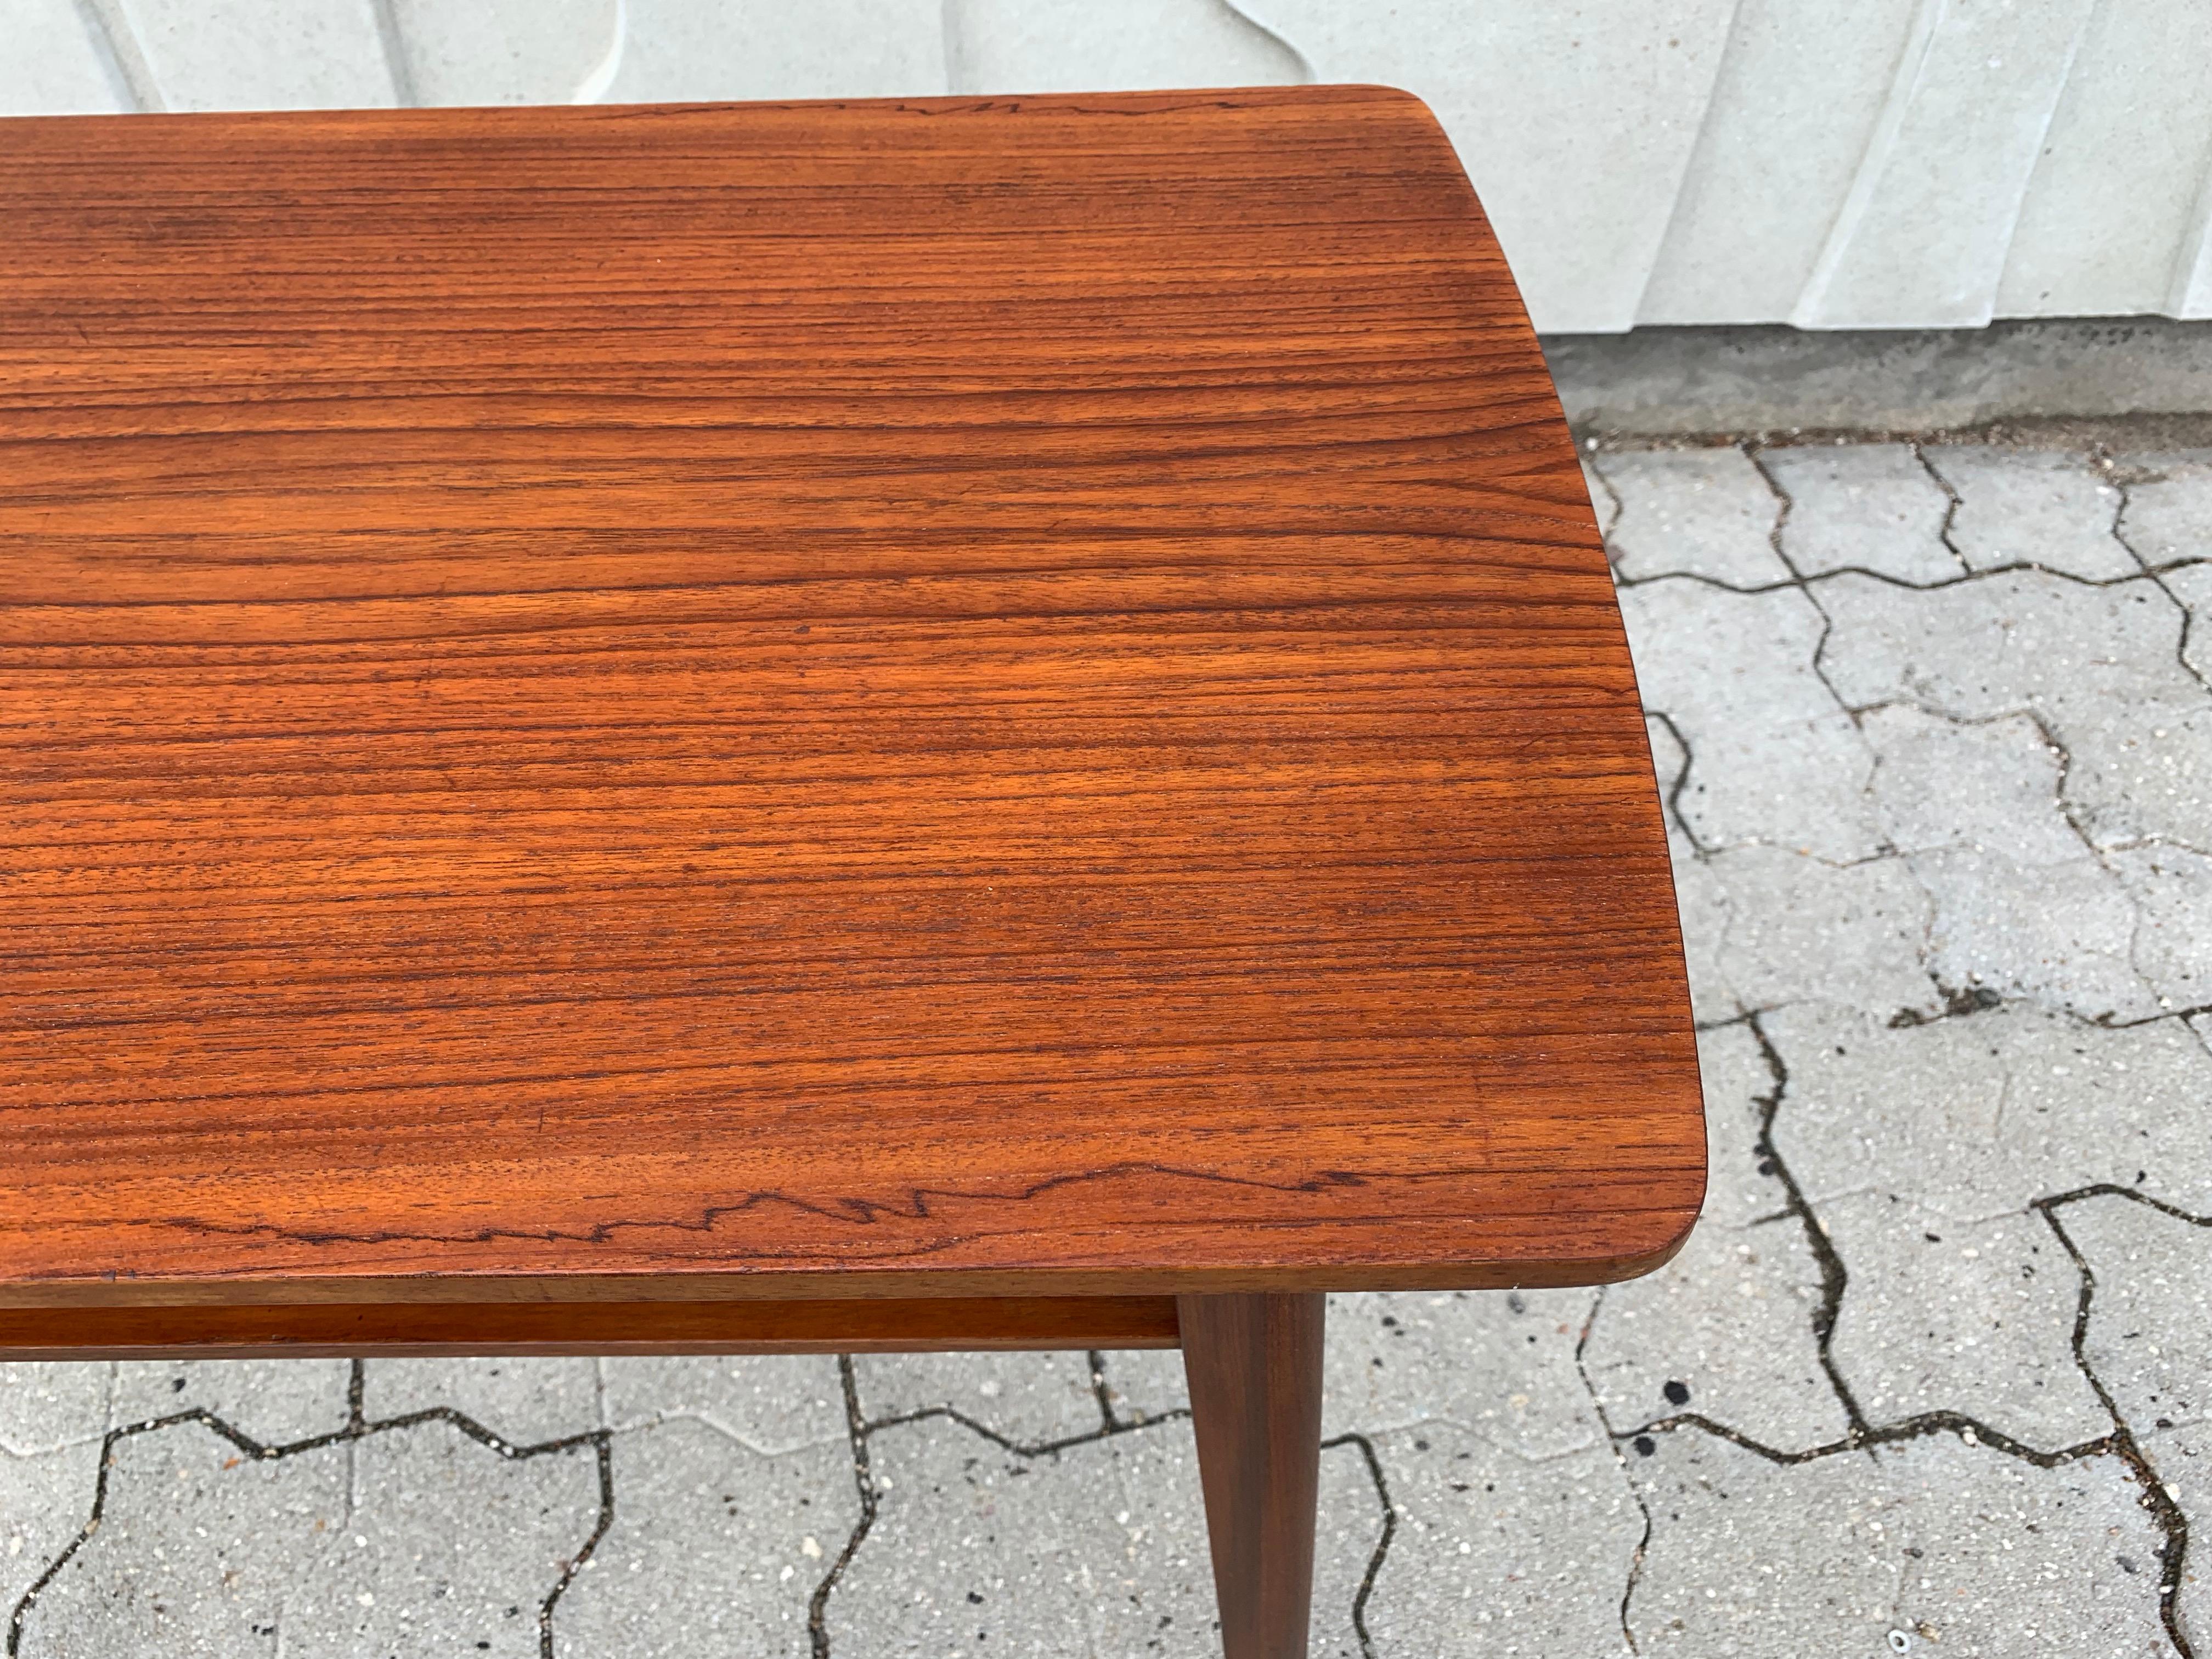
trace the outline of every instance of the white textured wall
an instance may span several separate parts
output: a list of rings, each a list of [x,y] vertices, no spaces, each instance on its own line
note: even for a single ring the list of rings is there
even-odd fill
[[[1996,316],[2212,315],[2212,0],[0,0],[0,113],[358,105],[897,95],[1260,83],[1310,79],[1389,82],[1422,94],[1444,121],[1489,208],[1542,330],[1614,332],[1640,324],[1789,322],[1808,328],[1975,326]]]

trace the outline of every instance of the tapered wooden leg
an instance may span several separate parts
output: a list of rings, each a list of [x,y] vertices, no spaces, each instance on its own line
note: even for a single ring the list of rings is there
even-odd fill
[[[1316,1517],[1325,1297],[1317,1294],[1188,1296],[1178,1297],[1178,1312],[1212,1549],[1225,1659],[1307,1659]]]

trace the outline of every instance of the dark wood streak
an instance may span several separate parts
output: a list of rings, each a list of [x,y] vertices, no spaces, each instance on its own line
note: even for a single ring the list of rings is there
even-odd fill
[[[1649,1269],[1677,1249],[1702,1197],[1705,1139],[1663,837],[1633,677],[1573,451],[1510,275],[1446,141],[1419,103],[1386,89],[1324,88],[985,101],[19,119],[0,154],[0,1351],[33,1353],[681,1346],[1172,1340],[1175,1295],[1600,1281]]]

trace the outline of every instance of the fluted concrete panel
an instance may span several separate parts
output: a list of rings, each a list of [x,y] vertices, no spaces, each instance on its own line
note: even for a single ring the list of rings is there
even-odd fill
[[[391,0],[410,101],[430,105],[476,105],[593,101],[606,90],[619,64],[626,32],[623,0],[478,0],[465,8],[446,0]]]
[[[109,0],[98,9],[113,27],[118,21],[149,72],[162,106],[177,111],[381,106],[404,101],[387,51],[387,24],[369,0]]]
[[[1789,319],[1815,267],[1838,208],[1848,194],[1912,29],[1917,0],[1838,0],[1829,7],[1808,8],[1792,0],[1742,0],[1732,27],[1710,109],[1636,317],[1642,325],[1778,322]]]
[[[127,87],[106,48],[96,17],[65,0],[0,0],[0,112],[27,114],[104,113],[132,107]]]
[[[1382,8],[1340,0],[1237,0],[1238,9],[1295,46],[1322,81],[1376,82],[1402,86],[1427,100],[1447,128],[1483,200],[1540,331],[1606,331],[1631,327],[1697,139],[1729,32],[1735,0],[1686,0],[1664,7],[1632,0],[1588,0],[1576,6],[1469,3],[1463,0],[1410,0]]]
[[[1996,297],[1996,310],[2002,315],[2093,315],[2154,313],[2167,308],[2175,272],[2203,242],[2197,204],[2212,163],[2212,0],[2180,0],[2178,4],[2105,3],[2094,9],[2025,197]]]
[[[951,91],[994,93],[1291,83],[1312,78],[1299,53],[1223,0],[1119,0],[1109,6],[1094,0],[946,0],[946,51]]]
[[[1897,74],[1860,167],[1790,320],[1805,328],[1975,326],[1991,319],[2014,225],[2093,5],[2093,0],[2039,0],[2035,5],[1991,5],[1981,0],[1923,0]]]
[[[942,0],[805,0],[803,4],[767,0],[624,0],[628,26],[622,60],[605,93],[605,101],[617,103],[700,100],[760,100],[924,95],[947,92]]]

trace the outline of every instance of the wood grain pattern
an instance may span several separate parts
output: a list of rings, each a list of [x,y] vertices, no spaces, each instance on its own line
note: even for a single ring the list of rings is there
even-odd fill
[[[1107,1294],[1597,1281],[1656,1266],[1682,1239],[1702,1196],[1704,1133],[1664,844],[1633,677],[1573,451],[1509,275],[1450,149],[1418,102],[1371,88],[1030,100],[16,120],[0,149],[0,1305]]]
[[[666,1303],[551,1301],[490,1303],[383,1302],[314,1304],[0,1309],[0,1353],[15,1359],[347,1356],[371,1352],[384,1356],[962,1352],[1174,1348],[1179,1342],[1176,1300],[1170,1297],[938,1297],[923,1298],[750,1299]]]
[[[1318,1293],[1188,1296],[1178,1298],[1179,1322],[1206,1513],[1224,1659],[1306,1659],[1309,1650],[1324,1386],[1325,1297]]]

